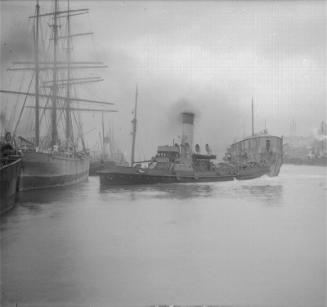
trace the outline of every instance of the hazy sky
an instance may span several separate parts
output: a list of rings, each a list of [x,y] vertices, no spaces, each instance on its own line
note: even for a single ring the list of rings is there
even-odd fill
[[[180,135],[176,113],[186,108],[196,111],[195,143],[199,142],[202,146],[207,142],[220,153],[234,138],[248,135],[251,130],[251,97],[255,103],[255,127],[257,131],[262,130],[266,124],[271,134],[289,135],[290,120],[296,120],[298,134],[309,135],[326,117],[326,1],[289,1],[99,1],[72,1],[72,8],[90,8],[90,14],[74,17],[72,33],[94,31],[93,37],[78,38],[74,40],[74,52],[79,60],[99,60],[108,65],[108,69],[98,72],[106,78],[103,83],[81,88],[79,96],[116,102],[117,113],[107,116],[107,120],[113,122],[115,137],[125,153],[129,153],[132,112],[136,83],[139,89],[139,117],[137,143],[137,157],[142,159],[154,154],[157,145],[171,142]],[[12,60],[24,59],[32,54],[31,23],[27,17],[34,14],[35,1],[1,1],[1,47],[2,87],[9,85],[14,90],[11,73],[2,71]],[[83,114],[84,130],[88,131],[98,126],[99,116],[95,114]],[[87,136],[88,145],[94,144],[98,131],[92,131]],[[51,5],[49,1],[41,1],[41,12],[49,11]],[[65,1],[60,1],[61,5],[66,6]]]

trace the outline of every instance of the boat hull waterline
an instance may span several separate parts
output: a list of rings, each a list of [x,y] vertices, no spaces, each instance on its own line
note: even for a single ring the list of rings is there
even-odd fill
[[[21,181],[20,190],[23,191],[55,187],[66,186],[79,183],[87,180],[89,169],[89,160],[88,156],[74,157],[66,157],[54,154],[39,152],[24,152],[23,169],[21,177]]]
[[[15,203],[18,193],[20,180],[20,176],[22,163],[21,159],[17,159],[12,162],[5,165],[0,168],[0,215],[5,213],[14,207]]]
[[[115,185],[138,185],[147,184],[170,183],[181,183],[204,182],[232,181],[236,177],[232,176],[208,177],[184,176],[164,175],[133,174],[128,174],[99,172],[101,185],[105,186],[106,185],[110,186]]]
[[[263,168],[260,170],[257,169],[252,171],[241,171],[236,174],[230,174],[218,175],[217,173],[207,174],[196,173],[187,175],[165,174],[151,174],[144,172],[141,170],[130,167],[118,170],[104,170],[98,172],[100,178],[100,182],[101,186],[133,185],[151,184],[166,183],[180,183],[213,182],[218,182],[238,180],[245,180],[258,178],[266,174],[267,174],[267,169]]]

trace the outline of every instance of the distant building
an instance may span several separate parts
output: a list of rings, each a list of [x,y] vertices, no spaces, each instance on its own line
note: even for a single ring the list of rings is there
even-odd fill
[[[323,121],[318,129],[312,133],[312,135],[307,137],[299,136],[289,136],[284,138],[284,144],[283,148],[284,156],[284,162],[288,163],[307,164],[320,164],[319,161],[327,159],[327,132],[326,123]]]

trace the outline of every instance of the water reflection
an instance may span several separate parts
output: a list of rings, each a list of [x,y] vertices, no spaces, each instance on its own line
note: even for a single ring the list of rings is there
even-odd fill
[[[88,182],[73,186],[67,187],[61,187],[49,189],[36,190],[21,192],[15,209],[9,213],[10,216],[23,215],[38,215],[51,210],[51,214],[56,214],[70,207],[74,204],[81,205],[85,205],[95,203],[107,205],[115,203],[115,201],[127,200],[132,202],[136,202],[140,200],[152,200],[172,199],[183,200],[195,198],[212,198],[217,191],[217,186],[210,184],[163,184],[135,186],[127,186],[113,187],[105,189],[101,188],[99,194],[99,183],[98,178],[91,178]],[[2,217],[3,222],[6,216]],[[59,210],[54,211],[55,208]]]
[[[89,182],[85,182],[76,185],[63,187],[57,187],[49,189],[45,189],[26,191],[19,193],[19,202],[25,206],[29,206],[33,204],[44,204],[64,201],[68,201],[77,197],[83,196],[85,194],[85,190],[88,190],[90,187]]]
[[[214,190],[214,186],[207,184],[206,185],[200,184],[159,184],[155,185],[129,186],[124,186],[104,188],[102,186],[99,191],[102,193],[123,194],[122,195],[126,194],[130,196],[130,200],[137,200],[141,198],[169,199],[183,199],[205,197],[212,197]]]
[[[242,185],[242,190],[241,192],[246,198],[251,199],[256,199],[264,201],[264,203],[270,206],[279,206],[282,204],[283,186],[281,185],[258,185],[254,186],[247,185],[243,186]]]
[[[117,204],[121,201],[128,201],[136,203],[140,200],[174,200],[185,201],[194,199],[214,199],[218,200],[227,199],[232,199],[236,201],[249,200],[257,201],[269,206],[279,206],[282,204],[283,192],[283,187],[280,183],[263,179],[252,181],[234,181],[230,182],[196,183],[162,184],[150,185],[128,186],[111,187],[106,188],[99,186],[98,178],[93,178],[86,182],[72,187],[68,187],[22,192],[19,196],[19,204],[20,210],[27,210],[31,214],[38,214],[48,207],[62,209],[73,204],[80,205],[90,205],[94,203],[102,204]]]
[[[283,186],[279,184],[268,184],[264,181],[259,181],[246,183],[238,181],[233,182],[215,183],[202,184],[204,183],[186,184],[169,184],[153,185],[131,186],[107,187],[108,188],[100,187],[100,194],[120,197],[125,196],[131,201],[136,201],[142,199],[170,199],[183,200],[201,198],[215,198],[219,199],[223,198],[234,199],[245,199],[262,201],[268,205],[278,205],[282,202]]]
[[[44,190],[32,191],[20,192],[19,197],[19,202],[20,206],[27,207],[31,209],[32,210],[36,209],[40,207],[39,205],[42,204],[48,204],[58,202],[68,198],[70,194],[68,189],[63,189],[55,188],[50,190],[46,189]]]

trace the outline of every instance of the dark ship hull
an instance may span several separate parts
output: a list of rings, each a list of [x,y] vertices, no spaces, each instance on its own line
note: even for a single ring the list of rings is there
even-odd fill
[[[212,171],[202,172],[176,173],[174,174],[168,171],[141,169],[129,167],[121,167],[110,170],[104,170],[99,172],[101,186],[133,185],[166,183],[179,183],[212,182],[219,182],[237,180],[246,180],[258,178],[266,174],[270,171],[267,167],[256,165],[247,165],[242,167],[242,169],[237,170],[233,168],[221,170]]]
[[[101,186],[133,185],[151,184],[166,183],[180,183],[203,182],[232,181],[235,176],[230,174],[221,175],[217,175],[217,173],[210,172],[204,173],[175,174],[167,172],[161,171],[153,171],[145,169],[146,170],[130,167],[120,167],[112,170],[105,170],[99,172]]]
[[[258,165],[253,167],[244,169],[240,169],[235,177],[238,180],[248,180],[258,178],[269,174],[270,170],[269,171],[269,167],[261,166]]]
[[[68,157],[58,153],[30,152],[25,152],[23,158],[23,169],[21,177],[21,181],[20,190],[23,191],[37,189],[65,186],[75,184],[87,180],[89,171],[89,156],[72,157]]]
[[[108,160],[108,161],[95,160],[91,160],[90,163],[89,172],[89,176],[97,176],[99,171],[106,169],[109,169],[115,167],[116,163],[116,162]]]
[[[14,207],[15,202],[19,188],[21,168],[22,162],[20,158],[14,159],[3,164],[0,169],[0,216],[9,210]]]

